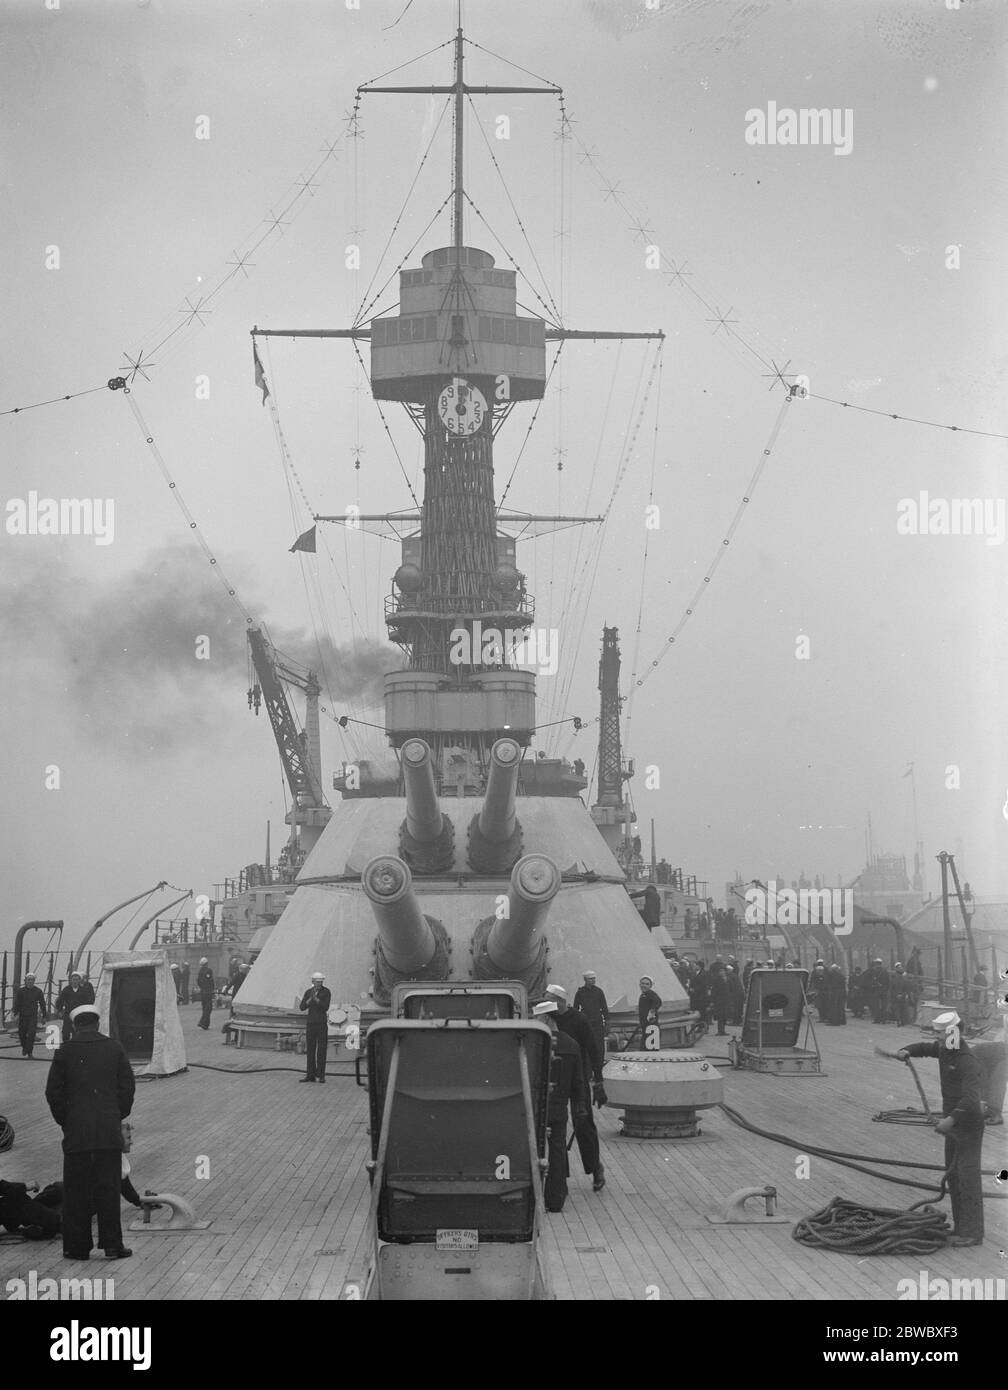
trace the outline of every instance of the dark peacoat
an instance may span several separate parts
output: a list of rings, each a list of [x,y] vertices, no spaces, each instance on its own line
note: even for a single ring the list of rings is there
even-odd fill
[[[51,1113],[64,1132],[63,1151],[68,1154],[108,1150],[120,1151],[122,1147],[121,1123],[131,1112],[135,1091],[135,1079],[125,1052],[120,1043],[93,1029],[77,1029],[72,1040],[63,1044],[51,1063],[45,1094]]]

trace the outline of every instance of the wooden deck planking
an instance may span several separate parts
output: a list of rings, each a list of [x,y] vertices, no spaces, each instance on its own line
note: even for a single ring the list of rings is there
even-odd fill
[[[299,1070],[283,1064],[282,1070],[238,1077],[193,1068],[186,1076],[138,1084],[132,1176],[138,1188],[179,1192],[211,1226],[207,1232],[170,1236],[129,1233],[134,1259],[112,1263],[94,1255],[86,1272],[114,1279],[117,1299],[314,1299],[337,1297],[350,1269],[357,1272],[370,1193],[362,1164],[368,1153],[366,1091],[334,1075],[325,1088],[298,1086]],[[620,1138],[614,1111],[597,1112],[608,1186],[595,1195],[572,1148],[569,1201],[562,1214],[548,1216],[544,1247],[558,1297],[569,1299],[644,1299],[648,1285],[657,1285],[662,1299],[893,1299],[899,1280],[926,1269],[931,1277],[1005,1278],[1008,1214],[1003,1203],[985,1203],[988,1238],[983,1247],[920,1257],[855,1257],[807,1249],[791,1239],[791,1225],[732,1228],[711,1226],[705,1219],[735,1188],[770,1183],[777,1187],[780,1212],[793,1221],[840,1194],[870,1205],[903,1208],[927,1195],[812,1157],[808,1179],[795,1175],[795,1151],[737,1128],[722,1111],[703,1112],[701,1138],[681,1141],[637,1141]],[[822,1029],[827,1077],[781,1077],[724,1070],[725,1099],[754,1123],[824,1147],[940,1163],[942,1145],[927,1129],[871,1123],[873,1111],[918,1104],[905,1069],[872,1056],[875,1041],[894,1047],[896,1030],[853,1022],[845,1029]],[[5,1110],[17,1133],[14,1148],[0,1157],[0,1177],[47,1182],[60,1175],[59,1135],[44,1104],[45,1065],[24,1063],[8,1048],[0,1064]],[[194,1008],[183,1010],[189,1061],[244,1071],[277,1066],[277,1054],[224,1049],[216,1032],[200,1033]],[[81,1276],[84,1267],[63,1262],[58,1243],[0,1243],[0,1279],[35,1269],[40,1277]],[[985,1168],[1005,1164],[1004,1130],[989,1130],[985,1142]],[[924,1063],[920,1072],[929,1096],[937,1096],[937,1069]],[[195,1179],[198,1154],[210,1156],[211,1178]],[[704,1039],[701,1049],[721,1054],[722,1039]],[[930,1181],[938,1176],[913,1171],[907,1175]],[[124,1207],[124,1224],[136,1214]]]

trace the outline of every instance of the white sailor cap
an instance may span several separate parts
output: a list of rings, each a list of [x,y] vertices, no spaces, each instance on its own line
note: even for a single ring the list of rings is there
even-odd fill
[[[88,1003],[80,1005],[73,1009],[70,1014],[71,1020],[75,1021],[85,1015],[91,1015],[97,1018],[100,1014],[99,1010],[95,1004]]]
[[[546,994],[558,999],[562,999],[566,1001],[567,997],[567,992],[564,987],[557,985],[549,985],[546,990]]]
[[[325,977],[323,973],[315,971],[310,978],[314,981],[323,981]]]
[[[946,1030],[960,1025],[961,1021],[960,1016],[954,1010],[942,1014],[935,1017],[932,1022],[933,1029],[938,1030]]]
[[[544,1015],[555,1013],[557,1010],[557,1005],[555,999],[549,999],[536,1004],[533,1008],[532,1012],[534,1017],[540,1017]]]

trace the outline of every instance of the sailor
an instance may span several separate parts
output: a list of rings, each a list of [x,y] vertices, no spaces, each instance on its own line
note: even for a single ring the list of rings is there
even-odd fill
[[[135,1078],[121,1043],[98,1032],[99,1015],[96,1006],[88,1003],[73,1010],[74,1036],[58,1050],[51,1064],[45,1092],[50,1111],[64,1132],[63,1209],[62,1218],[64,1258],[88,1260],[92,1246],[92,1214],[98,1217],[98,1243],[110,1258],[127,1258],[132,1252],[123,1245],[120,1210],[122,1123],[132,1109],[135,1091]]]
[[[741,1026],[743,1020],[745,993],[738,970],[737,961],[727,967],[729,995],[729,1021],[732,1026]]]
[[[170,969],[175,990],[177,1004],[181,1002],[181,974],[180,967],[177,962],[171,962]]]
[[[865,980],[865,991],[873,1022],[877,1024],[886,1022],[889,998],[889,976],[880,958],[875,958]]]
[[[983,1133],[982,1074],[979,1062],[961,1037],[961,1020],[957,1012],[951,1011],[935,1017],[932,1026],[938,1037],[932,1041],[913,1044],[900,1050],[895,1056],[904,1061],[916,1057],[933,1057],[938,1059],[944,1118],[935,1125],[935,1131],[945,1137],[944,1161],[948,1176],[954,1231],[950,1244],[957,1247],[982,1244],[984,1232],[983,1202],[980,1165]]]
[[[828,989],[826,968],[823,959],[816,959],[808,984],[808,995],[810,1002],[815,1002],[817,1008],[820,1021],[826,1021],[827,1010],[826,997]]]
[[[196,985],[202,1007],[201,1018],[197,1026],[205,1031],[209,1030],[214,996],[214,976],[206,957],[200,959],[200,967],[197,977]]]
[[[827,1022],[832,1025],[846,1025],[847,982],[839,964],[834,963],[829,968],[827,975]]]
[[[710,998],[710,990],[711,978],[705,967],[704,963],[699,961],[689,984],[689,996],[690,1006],[700,1015],[700,1022],[706,1026],[709,1022]]]
[[[865,1006],[864,982],[865,978],[861,967],[856,967],[851,978],[849,988],[849,1002],[853,1016],[859,1019],[863,1018]]]
[[[581,1112],[585,1109],[585,1088],[580,1049],[574,1041],[559,1031],[556,1018],[557,1002],[552,997],[534,1006],[533,1016],[546,1023],[553,1035],[547,1120],[548,1126],[548,1169],[544,1189],[545,1207],[550,1212],[561,1212],[567,1196],[568,1163],[566,1141],[568,1108],[572,1111],[575,1127],[580,1121]]]
[[[1005,1041],[973,1041],[970,1049],[980,1065],[982,1076],[982,1085],[986,1124],[992,1126],[1003,1125],[1003,1107],[1008,1077],[1008,1048]]]
[[[181,996],[181,1003],[185,1005],[189,1004],[190,1000],[190,979],[191,967],[187,958],[182,963],[180,970]]]
[[[912,988],[901,963],[897,962],[894,967],[894,972],[890,984],[890,994],[891,1012],[898,1027],[904,1026],[908,1020],[908,1011],[912,995]]]
[[[327,1055],[328,1033],[327,1022],[332,993],[324,985],[324,975],[320,972],[314,972],[311,978],[311,986],[303,995],[299,1006],[301,1011],[307,1011],[306,1040],[307,1068],[305,1077],[301,1078],[301,1083],[318,1081],[324,1085]]]
[[[755,965],[754,960],[750,957],[743,968],[742,975],[743,990],[748,991],[749,981]]]
[[[923,977],[923,968],[919,946],[914,946],[906,964],[906,972],[911,989],[911,1007],[914,1017],[922,993]]]
[[[44,1024],[46,1017],[45,997],[35,982],[36,978],[33,972],[27,972],[24,978],[24,985],[15,991],[12,1003],[12,1012],[18,1019],[18,1034],[23,1056],[32,1060],[36,1036],[40,1022]]]
[[[576,991],[573,1002],[573,1010],[583,1016],[591,1029],[596,1041],[597,1048],[604,1060],[609,1017],[609,1011],[605,994],[597,984],[595,971],[588,970],[583,975],[584,984]]]
[[[604,1167],[601,1161],[598,1134],[592,1112],[592,1102],[600,1108],[607,1103],[603,1080],[604,1055],[598,1048],[595,1036],[586,1020],[569,1006],[565,989],[558,985],[549,985],[546,991],[547,996],[554,999],[557,1005],[556,1018],[558,1030],[573,1040],[580,1047],[584,1088],[584,1109],[581,1117],[574,1120],[574,1132],[585,1174],[593,1176],[593,1190],[599,1192],[605,1185]],[[592,1095],[587,1092],[590,1078]]]
[[[658,1022],[658,1011],[662,1005],[662,1001],[653,988],[653,979],[648,976],[642,976],[639,983],[641,992],[638,1003],[639,1028],[643,1046],[646,1036],[646,1027],[649,1021]]]
[[[70,1017],[73,1010],[81,1005],[95,1002],[95,992],[90,982],[85,980],[79,971],[75,970],[70,973],[69,983],[61,989],[55,1004],[55,1012],[63,1018],[62,1039],[64,1043],[70,1040],[72,1033]]]
[[[730,994],[729,987],[722,962],[718,959],[713,965],[710,972],[710,998],[711,1010],[718,1023],[717,1036],[726,1036],[726,1025],[730,1001]]]

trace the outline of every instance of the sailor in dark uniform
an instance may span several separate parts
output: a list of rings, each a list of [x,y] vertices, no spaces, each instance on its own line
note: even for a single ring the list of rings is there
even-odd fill
[[[840,966],[834,962],[829,968],[827,975],[827,998],[828,1002],[827,1023],[834,1025],[846,1025],[847,986],[846,979]]]
[[[576,991],[572,1006],[574,1011],[580,1014],[585,1018],[595,1037],[598,1049],[604,1060],[606,1035],[608,1031],[609,1010],[605,994],[597,984],[597,978],[594,971],[586,971],[583,976],[584,984]]]
[[[980,1164],[984,1124],[981,1067],[972,1051],[961,1039],[959,1015],[953,1011],[935,1017],[932,1026],[941,1036],[930,1042],[912,1044],[895,1054],[903,1061],[916,1057],[933,1057],[938,1059],[944,1117],[934,1128],[945,1137],[945,1165],[949,1173],[949,1189],[954,1229],[950,1244],[954,1246],[981,1245],[984,1234],[983,1202]]]
[[[214,992],[214,976],[207,958],[201,958],[199,971],[197,977],[196,985],[200,998],[202,1009],[201,1018],[197,1026],[206,1031],[210,1026]]]
[[[35,975],[29,971],[24,978],[24,983],[14,994],[12,1005],[12,1012],[18,1019],[18,1036],[23,1056],[32,1060],[37,1031],[40,1023],[44,1024],[46,1016],[45,998],[42,992],[35,984]]]
[[[307,1011],[306,1038],[307,1068],[305,1077],[301,1078],[302,1082],[319,1082],[324,1084],[327,1055],[328,1033],[327,1021],[331,1000],[331,993],[324,985],[324,974],[315,971],[311,978],[311,986],[302,996],[299,1007],[301,1011]]]
[[[600,1107],[606,1103],[602,1072],[604,1058],[598,1049],[595,1037],[587,1021],[578,1013],[568,1007],[566,991],[562,986],[550,985],[546,992],[548,997],[555,999],[558,1008],[555,1015],[558,1030],[573,1040],[580,1047],[584,1088],[584,1111],[580,1118],[575,1117],[574,1132],[585,1174],[593,1175],[593,1191],[600,1191],[605,1185],[604,1167],[601,1161],[598,1134],[592,1111],[592,1101]],[[589,1079],[592,1087],[591,1096],[588,1091]]]
[[[657,1023],[658,1019],[658,1011],[662,1005],[662,1001],[653,988],[653,981],[651,977],[643,976],[640,980],[640,995],[638,1003],[639,1030],[641,1037],[641,1046],[645,1045],[647,1024],[652,1020]]]
[[[62,1040],[65,1044],[72,1037],[72,1028],[70,1016],[73,1010],[81,1006],[95,1003],[95,991],[90,981],[85,980],[79,971],[73,970],[70,975],[69,982],[60,992],[55,1003],[55,1012],[63,1018]]]
[[[559,1032],[556,1019],[557,1001],[552,998],[534,1006],[533,1016],[540,1019],[549,1026],[553,1035],[547,1120],[548,1126],[548,1169],[544,1190],[545,1206],[549,1212],[561,1212],[567,1196],[567,1177],[569,1172],[566,1145],[568,1108],[572,1113],[576,1127],[585,1108],[585,1088],[580,1049],[572,1039]]]
[[[110,1258],[127,1258],[132,1252],[123,1245],[120,1209],[122,1122],[132,1110],[135,1088],[133,1073],[121,1043],[98,1032],[98,1012],[94,1005],[82,1005],[73,1011],[74,1033],[72,1039],[58,1050],[51,1064],[45,1095],[53,1117],[63,1130],[63,1254],[68,1259],[88,1259],[92,1246],[92,1214],[98,1217],[98,1243]]]

